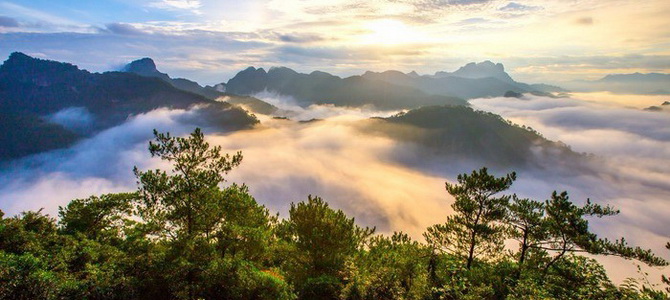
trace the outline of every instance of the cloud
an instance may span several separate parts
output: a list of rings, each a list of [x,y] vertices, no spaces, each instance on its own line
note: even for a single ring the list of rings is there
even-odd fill
[[[492,2],[492,0],[422,0],[420,1],[414,1],[419,7],[430,8],[446,7],[453,6],[466,6],[482,4],[486,4]]]
[[[451,211],[449,205],[453,200],[444,190],[444,181],[454,182],[456,175],[481,167],[477,161],[451,161],[443,157],[423,155],[419,145],[401,142],[360,130],[367,125],[371,116],[386,116],[394,112],[324,106],[297,107],[289,97],[264,92],[258,96],[286,111],[292,111],[291,121],[259,115],[263,123],[252,129],[233,132],[204,128],[209,143],[222,146],[225,152],[243,151],[243,163],[229,174],[227,181],[247,184],[258,201],[285,217],[290,203],[303,200],[310,194],[321,196],[334,207],[342,209],[362,224],[377,227],[382,232],[402,230],[419,239],[426,227],[443,221]],[[473,107],[498,113],[515,122],[533,127],[550,139],[564,141],[575,150],[593,153],[595,158],[576,169],[559,161],[548,163],[546,167],[517,169],[518,179],[511,192],[540,200],[547,199],[553,190],[568,190],[574,202],[583,203],[589,197],[596,203],[613,205],[622,210],[622,215],[604,220],[593,220],[594,231],[611,239],[626,235],[630,242],[662,252],[670,224],[666,215],[670,208],[670,170],[666,164],[670,157],[669,119],[659,117],[663,113],[648,112],[572,99],[559,99],[525,96],[525,99],[495,98],[471,100]],[[169,168],[164,162],[149,156],[146,147],[152,129],[184,136],[203,123],[192,123],[201,118],[196,110],[178,110],[161,109],[130,118],[126,123],[102,132],[68,149],[42,154],[17,162],[0,172],[0,205],[5,212],[13,214],[23,210],[45,207],[47,212],[54,214],[58,205],[63,205],[73,198],[108,192],[130,191],[136,188],[131,169],[136,164],[140,169]],[[634,275],[634,268],[622,273],[617,271],[629,265],[613,262],[614,278]],[[497,176],[513,170],[492,170]],[[324,119],[317,122],[298,122],[312,118]]]
[[[66,128],[75,132],[84,134],[88,133],[92,130],[92,126],[94,122],[94,116],[84,107],[70,107],[61,110],[53,114],[46,117],[46,119],[50,122],[61,125]]]
[[[445,2],[452,5],[465,5],[480,4],[489,2],[492,0],[449,0],[443,1],[445,0],[441,0],[438,2]]]
[[[4,27],[8,28],[15,27],[19,27],[19,24],[17,20],[13,18],[5,16],[0,16],[0,27]]]
[[[196,31],[181,35],[159,33],[142,29],[139,33],[124,24],[120,26],[112,25],[97,34],[67,33],[16,33],[0,35],[0,57],[8,57],[10,53],[17,51],[28,53],[40,53],[43,58],[74,63],[80,67],[93,72],[102,72],[116,69],[139,57],[150,57],[160,62],[159,69],[176,78],[182,77],[193,79],[203,84],[215,84],[232,77],[241,69],[247,66],[261,64],[274,65],[272,56],[267,53],[268,43],[236,38],[233,34],[217,32],[202,32]]]
[[[203,14],[199,9],[203,6],[200,0],[161,0],[159,1],[153,1],[148,4],[149,7],[157,8],[167,10],[184,10],[189,11],[195,14]]]
[[[418,236],[429,225],[442,219],[449,203],[443,189],[443,179],[394,163],[395,142],[387,138],[363,135],[357,129],[358,122],[377,113],[373,111],[357,110],[347,112],[341,108],[313,106],[302,111],[291,121],[265,118],[264,124],[254,129],[236,132],[217,132],[210,128],[204,129],[211,143],[222,146],[227,153],[242,150],[245,157],[242,166],[230,173],[229,182],[248,183],[252,193],[260,202],[285,215],[290,202],[302,201],[310,194],[322,196],[335,207],[343,209],[364,224],[377,227],[384,232],[401,229]],[[141,169],[169,168],[165,163],[151,157],[145,149],[153,128],[182,136],[193,130],[194,124],[183,121],[193,119],[194,111],[160,109],[146,114],[136,116],[122,125],[107,130],[68,149],[38,155],[15,163],[0,174],[0,204],[6,213],[14,214],[24,210],[34,210],[44,207],[46,213],[55,214],[57,206],[66,204],[69,200],[93,194],[134,190],[136,184],[131,171],[135,164]],[[313,117],[323,117],[328,119],[318,122],[301,123],[294,120]]]
[[[506,12],[520,12],[535,11],[540,10],[543,8],[539,6],[530,6],[521,4],[514,2],[509,2],[508,4],[504,6],[499,8],[498,10]]]
[[[324,40],[324,38],[318,35],[314,34],[307,34],[293,33],[291,34],[279,34],[277,35],[279,40],[283,42],[292,43],[305,43],[316,42]]]
[[[141,30],[130,24],[122,23],[110,23],[105,25],[106,30],[114,34],[125,35],[142,35],[147,34]]]
[[[554,99],[529,96],[525,96],[525,100],[505,98],[479,99],[470,102],[477,108],[497,113],[515,122],[529,126],[537,130],[549,139],[564,141],[576,151],[595,154],[596,158],[590,167],[593,175],[583,174],[571,179],[566,177],[553,181],[554,186],[566,185],[578,195],[575,200],[589,197],[596,202],[611,204],[621,209],[622,213],[607,225],[606,231],[601,223],[595,228],[603,234],[613,237],[617,234],[627,236],[631,242],[653,248],[661,254],[663,242],[670,235],[668,218],[663,216],[670,208],[670,204],[667,200],[670,195],[670,167],[667,163],[670,159],[670,120],[661,112],[650,112],[623,107],[615,103],[609,104],[588,102],[575,99]],[[539,175],[535,180],[551,183],[544,175]],[[516,186],[523,188],[531,185],[521,183]]]
[[[455,23],[455,25],[461,26],[474,25],[490,23],[491,21],[487,19],[479,17],[475,18],[471,18],[465,19]]]
[[[580,17],[574,21],[574,23],[580,25],[584,25],[588,26],[589,25],[593,25],[594,21],[592,17]]]
[[[71,20],[49,13],[40,10],[29,8],[28,7],[8,2],[0,2],[0,7],[4,8],[6,12],[12,12],[17,15],[19,15],[36,20],[52,24],[75,24],[75,22]]]

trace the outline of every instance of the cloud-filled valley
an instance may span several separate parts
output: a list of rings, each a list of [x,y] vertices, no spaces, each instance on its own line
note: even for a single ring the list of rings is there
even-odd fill
[[[370,122],[369,117],[386,116],[396,113],[318,105],[302,108],[287,104],[290,99],[263,93],[264,100],[294,113],[289,120],[259,115],[260,123],[250,130],[224,131],[214,128],[204,128],[210,143],[222,146],[225,152],[243,151],[243,164],[228,175],[229,182],[246,183],[256,199],[285,217],[289,203],[304,200],[309,195],[319,195],[363,224],[377,227],[382,232],[405,231],[418,238],[427,226],[443,221],[450,211],[451,198],[444,190],[444,180],[453,181],[456,175],[481,167],[478,161],[454,161],[438,156],[415,157],[422,146],[361,130]],[[523,196],[543,200],[554,190],[567,190],[575,202],[582,203],[587,197],[600,204],[609,204],[621,209],[621,215],[609,219],[593,220],[596,232],[610,239],[626,234],[632,243],[651,248],[661,253],[670,225],[664,215],[670,208],[670,171],[666,162],[670,159],[669,118],[664,114],[564,98],[548,98],[525,95],[523,99],[509,98],[491,98],[470,100],[475,108],[496,113],[517,123],[533,127],[550,140],[564,142],[578,152],[594,154],[580,169],[573,169],[574,164],[559,161],[538,167],[510,169],[494,169],[497,173],[517,171],[520,177],[511,190]],[[159,109],[132,117],[121,125],[105,130],[66,149],[36,155],[16,161],[5,167],[0,178],[0,204],[8,214],[43,208],[52,215],[70,200],[94,194],[135,190],[134,166],[144,169],[168,166],[149,155],[147,145],[153,128],[183,136],[202,124],[192,123],[194,110],[174,109]],[[298,122],[317,118],[321,121]]]
[[[630,242],[663,254],[670,226],[663,214],[669,210],[670,172],[666,163],[670,158],[670,121],[659,96],[640,96],[627,102],[621,94],[608,101],[608,94],[577,93],[569,99],[561,87],[518,83],[506,73],[503,65],[488,61],[468,64],[453,72],[439,72],[432,76],[389,71],[342,78],[323,72],[299,73],[287,68],[246,68],[226,83],[211,87],[160,72],[152,59],[146,58],[129,63],[122,72],[88,73],[72,65],[32,58],[17,52],[0,68],[0,91],[7,99],[0,125],[10,145],[0,168],[0,207],[9,215],[42,209],[52,216],[72,199],[106,193],[132,191],[137,188],[132,169],[170,169],[168,164],[150,156],[147,146],[154,129],[183,137],[201,126],[209,142],[229,153],[243,151],[244,162],[227,176],[228,183],[247,184],[253,197],[284,218],[291,204],[316,194],[366,226],[375,226],[380,233],[405,232],[419,241],[427,227],[444,221],[452,212],[453,198],[444,190],[444,181],[455,182],[456,176],[485,166],[500,175],[516,170],[519,176],[511,191],[521,196],[544,201],[554,191],[569,191],[572,201],[581,205],[589,197],[593,202],[622,209],[621,216],[592,220],[594,232],[611,240],[625,235]],[[612,272],[615,281],[635,274],[634,264],[600,259]],[[37,135],[23,138],[15,133],[33,131]],[[656,111],[642,108],[660,104]],[[452,96],[460,91],[462,98]]]

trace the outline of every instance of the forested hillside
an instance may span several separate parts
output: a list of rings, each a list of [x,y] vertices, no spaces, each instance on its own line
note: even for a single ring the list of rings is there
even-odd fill
[[[474,160],[491,167],[516,168],[540,165],[543,160],[559,160],[578,163],[586,158],[586,156],[572,151],[568,146],[560,142],[550,141],[531,128],[514,124],[496,114],[474,110],[470,107],[460,106],[428,106],[403,112],[387,118],[373,118],[367,121],[361,128],[368,133],[387,136],[399,141],[410,142],[420,146],[417,150],[423,155],[435,155],[448,158],[452,161],[463,161]]]
[[[211,116],[214,112],[218,121],[227,119],[223,127],[235,129],[248,127],[258,122],[255,118],[243,110],[223,102],[217,102],[200,95],[178,89],[160,79],[147,77],[121,72],[90,73],[71,64],[33,58],[22,53],[14,52],[0,67],[0,143],[4,144],[0,152],[0,161],[14,159],[44,151],[67,147],[78,140],[100,131],[123,123],[131,116],[148,112],[160,108],[187,109],[200,104],[200,113]]]
[[[428,228],[421,240],[414,240],[404,233],[378,234],[374,228],[361,227],[342,211],[330,207],[326,201],[316,196],[291,204],[288,215],[281,218],[255,201],[245,185],[222,186],[226,174],[242,163],[242,154],[223,154],[220,147],[209,147],[201,130],[197,130],[185,138],[154,132],[155,138],[149,145],[150,154],[170,163],[171,170],[133,170],[139,186],[135,192],[103,195],[74,200],[60,209],[58,220],[34,210],[15,216],[0,215],[0,299],[667,299],[670,289],[632,280],[618,286],[611,282],[602,266],[590,256],[609,255],[636,260],[651,266],[667,266],[667,262],[649,251],[628,245],[623,238],[615,241],[600,238],[589,229],[589,218],[617,215],[617,209],[587,201],[583,206],[572,203],[567,192],[556,191],[545,199],[523,199],[507,192],[517,178],[514,172],[497,177],[484,168],[458,176],[456,182],[446,182],[446,192],[455,198],[451,214],[445,212],[444,222]]]

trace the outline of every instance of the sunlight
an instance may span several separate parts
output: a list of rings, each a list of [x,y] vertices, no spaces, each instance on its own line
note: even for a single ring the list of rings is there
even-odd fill
[[[420,35],[414,30],[402,22],[397,20],[386,19],[371,21],[364,26],[370,31],[370,33],[362,36],[361,39],[362,43],[371,44],[394,45],[417,42]]]

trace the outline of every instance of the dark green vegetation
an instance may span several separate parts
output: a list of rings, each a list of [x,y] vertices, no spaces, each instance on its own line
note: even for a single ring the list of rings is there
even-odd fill
[[[134,170],[139,186],[137,192],[105,195],[74,200],[60,209],[58,221],[38,212],[28,212],[12,217],[0,216],[0,299],[667,299],[666,292],[631,280],[620,286],[613,285],[598,262],[579,254],[614,255],[638,260],[654,267],[668,264],[647,250],[628,246],[624,240],[612,241],[600,238],[589,230],[588,218],[609,216],[618,213],[613,208],[588,202],[581,206],[572,203],[565,192],[552,194],[549,200],[539,201],[504,194],[517,177],[513,172],[499,178],[489,174],[486,168],[458,176],[457,182],[446,184],[447,192],[454,197],[453,214],[445,216],[445,223],[431,226],[424,235],[427,243],[415,241],[399,231],[390,236],[375,234],[374,228],[362,228],[340,210],[335,210],[317,196],[292,204],[287,219],[280,219],[255,201],[244,184],[220,188],[226,174],[242,162],[242,154],[222,155],[220,147],[209,147],[199,129],[189,136],[181,138],[155,132],[155,140],[148,145],[150,153],[170,163],[172,170]],[[503,251],[503,241],[515,239],[518,245]]]
[[[175,108],[186,109],[200,104],[199,113],[204,114],[203,119],[211,118],[216,114],[213,124],[221,124],[230,129],[244,128],[257,123],[256,119],[242,110],[225,103],[217,102],[200,95],[178,89],[162,80],[124,72],[90,73],[70,64],[33,58],[21,53],[12,53],[0,68],[0,142],[3,146],[0,155],[0,161],[16,158],[40,152],[69,146],[80,138],[122,123],[130,116],[148,112],[158,108]],[[70,108],[75,108],[87,114],[90,119],[85,132],[79,132],[62,124],[47,123],[48,117]],[[223,124],[219,121],[226,119]]]
[[[416,109],[390,117],[372,119],[369,123],[362,127],[365,132],[385,135],[398,140],[415,143],[421,146],[417,151],[424,151],[423,155],[436,155],[454,160],[469,160],[473,159],[486,165],[500,167],[521,167],[537,164],[539,160],[562,159],[567,162],[580,161],[584,156],[574,152],[565,144],[548,140],[531,128],[514,124],[497,115],[488,112],[476,111],[469,107],[459,106],[433,106]]]
[[[53,124],[41,119],[34,115],[0,111],[0,143],[2,143],[2,147],[0,147],[0,161],[6,160],[30,154],[69,146],[79,139],[78,134],[70,131],[57,124]],[[34,142],[39,140],[39,143]]]
[[[397,85],[382,81],[367,79],[361,76],[353,76],[344,79],[327,73],[316,71],[309,74],[298,73],[288,68],[283,67],[271,68],[267,73],[264,69],[251,67],[240,72],[233,78],[229,80],[226,86],[228,92],[240,95],[253,95],[266,90],[295,98],[299,105],[306,107],[312,104],[332,104],[338,106],[357,107],[367,105],[372,105],[379,109],[391,109],[414,108],[426,105],[467,105],[465,101],[457,97],[429,94],[415,88]]]

